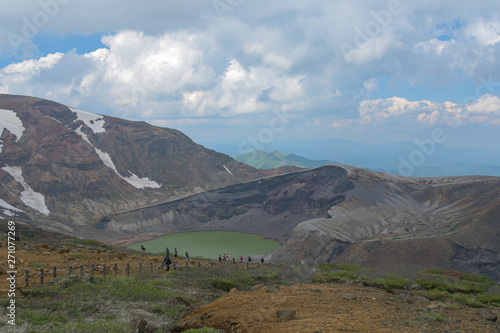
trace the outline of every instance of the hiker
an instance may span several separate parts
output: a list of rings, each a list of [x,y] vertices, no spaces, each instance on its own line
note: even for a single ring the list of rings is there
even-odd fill
[[[232,258],[233,264],[236,264],[236,261],[234,257]]]
[[[248,257],[248,261],[249,263],[253,260],[252,259],[249,255]]]
[[[189,255],[187,250],[185,253],[185,256],[186,260],[189,260]]]
[[[146,250],[146,249],[141,243],[141,249],[144,254]]]
[[[174,248],[174,258],[177,258],[178,254],[177,248]]]
[[[219,255],[218,260],[220,263],[222,260],[222,259],[221,255]]]
[[[261,261],[262,265],[264,262],[264,258],[262,257],[260,261]]]
[[[166,269],[167,273],[170,269],[170,267],[172,263],[172,261],[169,256],[168,254],[167,254],[163,261],[163,264],[166,265],[167,268]]]
[[[240,256],[240,264],[244,263],[243,262],[243,258],[244,257]]]
[[[170,253],[168,246],[166,249],[166,255],[168,256]]]

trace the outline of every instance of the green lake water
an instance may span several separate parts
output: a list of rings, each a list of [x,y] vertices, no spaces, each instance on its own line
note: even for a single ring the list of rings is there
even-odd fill
[[[276,241],[264,238],[264,236],[246,233],[219,231],[204,231],[200,232],[187,232],[165,235],[155,239],[141,242],[130,245],[129,248],[141,251],[141,244],[145,247],[147,252],[157,253],[158,252],[165,253],[166,247],[168,247],[172,256],[176,247],[180,257],[184,257],[186,251],[188,251],[190,257],[200,256],[206,258],[211,258],[216,259],[219,255],[228,254],[230,261],[233,257],[237,259],[241,256],[245,257],[249,255],[258,255],[270,252],[280,247],[280,243]]]

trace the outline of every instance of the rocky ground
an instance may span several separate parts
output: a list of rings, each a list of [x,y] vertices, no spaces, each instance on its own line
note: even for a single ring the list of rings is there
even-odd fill
[[[432,302],[426,299],[404,293],[399,296],[374,288],[336,284],[305,284],[275,287],[256,286],[252,291],[240,292],[233,290],[223,297],[188,314],[183,320],[183,328],[203,325],[221,328],[231,332],[343,332],[500,332],[500,325],[482,316],[478,310],[455,304]],[[486,312],[490,311],[496,315],[500,314],[498,308]]]
[[[323,284],[304,283],[284,286],[256,285],[251,291],[240,292],[235,289],[212,303],[197,305],[178,322],[177,331],[204,326],[218,327],[223,332],[434,332],[500,332],[500,325],[495,319],[500,313],[500,308],[484,309],[476,309],[455,303],[435,302],[413,295],[407,291],[397,291],[393,294],[377,288],[340,284]],[[56,265],[60,275],[72,264],[74,274],[78,274],[81,264],[86,272],[92,263],[101,268],[104,263],[111,268],[115,263],[122,268],[128,263],[133,267],[137,267],[141,261],[145,270],[149,270],[149,263],[153,262],[156,271],[162,256],[112,251],[103,247],[91,248],[35,243],[19,243],[16,253],[18,276],[28,267],[32,275],[38,273],[42,265],[47,272]],[[5,270],[0,277],[0,293],[6,296],[8,288]],[[3,264],[7,261],[6,251],[1,251],[0,259]],[[38,278],[31,278],[31,285],[39,283]],[[18,278],[18,287],[22,287],[24,280]],[[52,274],[48,274],[45,281],[50,280]],[[118,274],[125,274],[125,270],[119,270]],[[177,262],[184,266],[183,259]],[[192,260],[191,264],[196,265],[197,261]],[[107,274],[115,274],[111,269]],[[94,274],[103,274],[97,270]]]

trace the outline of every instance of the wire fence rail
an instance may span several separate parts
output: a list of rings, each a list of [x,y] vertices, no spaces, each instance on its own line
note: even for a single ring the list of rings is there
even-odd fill
[[[50,271],[45,271],[45,267],[41,267],[38,274],[30,274],[30,269],[26,269],[24,275],[19,279],[24,279],[24,286],[27,287],[34,284],[38,284],[43,285],[47,277],[51,277],[53,279],[64,276],[83,276],[87,274],[93,277],[98,274],[104,277],[107,275],[118,276],[118,274],[130,277],[133,274],[148,274],[152,275],[160,271],[164,271],[166,266],[163,262],[160,264],[156,264],[151,261],[148,265],[144,265],[141,261],[135,268],[128,263],[124,266],[118,266],[117,262],[113,265],[99,264],[101,265],[91,264],[89,268],[85,269],[83,264],[76,266],[70,265],[66,268],[62,269],[54,265]],[[217,262],[211,260],[209,263],[197,261],[192,261],[186,260],[185,265],[187,267],[207,267],[220,266],[221,263],[217,264]],[[231,265],[235,267],[241,266],[247,269],[260,267],[261,263],[256,263],[236,264],[225,260],[222,265]],[[174,261],[171,266],[174,270],[181,266]],[[262,264],[267,266],[270,264]],[[39,278],[37,282],[36,278]]]

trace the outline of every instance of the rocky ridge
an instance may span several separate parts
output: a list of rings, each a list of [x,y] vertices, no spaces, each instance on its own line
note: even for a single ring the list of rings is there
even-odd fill
[[[362,266],[397,271],[416,271],[428,268],[455,269],[489,275],[494,280],[500,281],[500,222],[500,178],[475,176],[436,178],[408,178],[350,167],[330,165],[314,169],[266,178],[192,196],[172,202],[116,214],[106,225],[106,229],[131,233],[170,232],[193,230],[226,230],[258,233],[282,242],[283,246],[266,258],[275,262],[301,262],[311,265],[327,263],[354,263]]]

